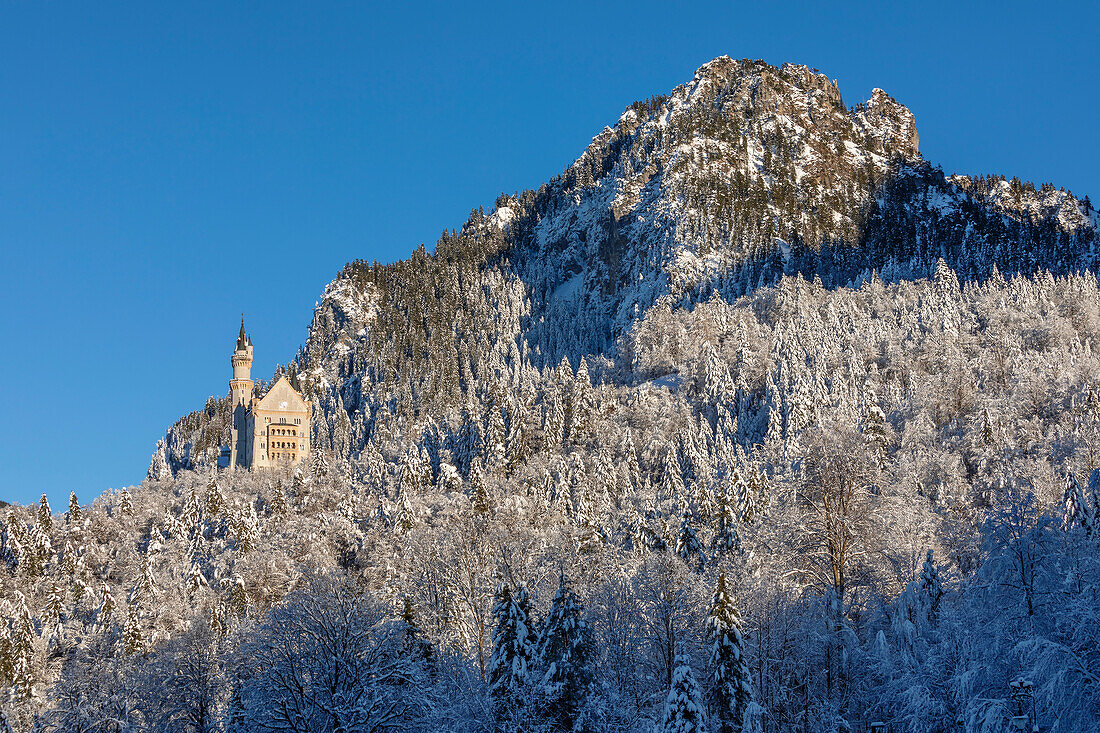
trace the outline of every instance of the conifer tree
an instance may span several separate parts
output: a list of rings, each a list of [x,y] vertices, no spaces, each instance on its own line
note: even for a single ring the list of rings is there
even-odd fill
[[[258,527],[258,518],[253,504],[249,502],[243,507],[235,505],[235,510],[230,517],[230,527],[236,539],[238,552],[243,555],[252,551],[256,546]]]
[[[471,461],[469,474],[470,488],[474,511],[480,515],[487,515],[491,510],[491,504],[489,498],[483,473],[481,467],[481,460],[476,457]]]
[[[541,686],[550,716],[561,730],[572,730],[578,714],[586,703],[593,674],[591,641],[587,624],[581,617],[582,609],[562,573],[559,585],[543,627],[538,652],[539,666],[543,673]]]
[[[686,657],[678,654],[675,659],[675,665],[669,692],[665,702],[661,721],[658,728],[659,733],[707,733],[706,717],[701,698],[699,687]]]
[[[692,525],[691,511],[685,509],[682,513],[680,527],[676,543],[676,553],[686,563],[690,564],[694,563],[696,573],[702,573],[705,562],[705,558],[701,544]]]
[[[142,572],[141,577],[132,595],[135,599],[142,601],[146,601],[158,595],[160,591],[153,573],[152,563],[152,559],[148,553],[142,557]]]
[[[48,500],[47,495],[43,493],[40,500],[38,511],[38,526],[47,534],[52,531],[53,525],[51,509]]]
[[[244,581],[241,577],[236,575],[223,581],[223,587],[227,592],[226,603],[227,609],[235,618],[244,618],[247,613],[249,605],[249,599],[247,590]]]
[[[27,698],[34,694],[33,676],[32,678],[35,631],[34,621],[27,606],[25,597],[20,591],[14,591],[14,597],[11,606],[12,611],[1,660],[2,666],[0,677],[5,677],[10,681],[13,695],[18,698]]]
[[[919,588],[927,606],[929,621],[934,625],[936,624],[942,599],[944,593],[939,575],[939,571],[933,561],[933,550],[928,548],[920,576]]]
[[[530,644],[529,624],[525,611],[520,606],[507,582],[498,586],[492,611],[494,622],[492,637],[493,648],[489,666],[489,691],[499,711],[503,711],[517,701],[527,683],[527,678],[535,656],[535,649]]]
[[[682,470],[673,445],[669,444],[665,453],[660,482],[660,496],[661,500],[674,499],[682,499],[685,490]]]
[[[519,583],[513,592],[513,597],[518,608],[525,618],[528,632],[527,644],[532,651],[532,665],[536,661],[539,639],[538,620],[532,611],[530,593],[525,583]]]
[[[544,453],[549,457],[561,451],[564,439],[565,413],[561,399],[553,399],[547,410],[544,426]]]
[[[60,581],[55,581],[51,585],[44,608],[45,616],[45,620],[60,624],[64,617],[66,600],[66,587]]]
[[[204,509],[206,517],[211,519],[223,513],[227,508],[225,499],[216,477],[212,477],[208,483],[205,498],[205,505]]]
[[[270,514],[279,517],[285,517],[288,511],[288,507],[286,498],[286,494],[281,483],[276,483],[271,492],[271,500],[269,504],[269,508]]]
[[[1069,530],[1079,526],[1087,533],[1091,533],[1094,520],[1092,503],[1088,498],[1072,472],[1066,474],[1063,497],[1063,519],[1064,527]]]
[[[101,601],[95,615],[95,621],[94,628],[98,631],[104,631],[108,626],[114,617],[117,605],[110,588],[108,584],[104,582],[102,592]]]
[[[872,390],[864,397],[861,430],[869,444],[880,468],[885,467],[887,460],[888,437],[885,414],[879,406],[877,398]]]
[[[23,558],[23,568],[27,575],[33,577],[41,576],[45,572],[51,556],[52,546],[48,535],[37,522],[28,531],[25,540]]]
[[[127,606],[126,616],[123,629],[122,642],[126,654],[135,654],[145,650],[144,632],[141,625],[140,618],[137,607],[132,604]]]
[[[494,402],[490,406],[486,421],[485,440],[485,467],[491,472],[501,470],[505,464],[507,453],[505,444],[507,439],[506,428],[501,408]]]
[[[736,499],[732,494],[734,489],[733,482],[735,478],[728,474],[718,482],[715,494],[715,532],[711,542],[712,555],[721,556],[742,552],[742,548],[740,539],[737,532],[738,512],[735,505]]]
[[[712,715],[720,733],[741,733],[745,711],[751,700],[751,677],[746,659],[738,612],[729,596],[725,573],[719,573],[712,606],[707,621],[708,632],[711,646],[708,698]]]
[[[402,608],[399,616],[403,624],[403,645],[407,653],[417,660],[428,666],[430,671],[434,658],[434,654],[431,642],[424,637],[416,618],[415,609],[409,596],[404,596],[402,600]]]
[[[120,492],[119,503],[119,510],[122,515],[128,517],[133,516],[134,512],[134,509],[131,495],[127,489],[123,488]]]
[[[75,492],[70,492],[68,508],[66,515],[66,522],[71,525],[77,525],[81,523],[82,519],[82,515],[80,505]]]

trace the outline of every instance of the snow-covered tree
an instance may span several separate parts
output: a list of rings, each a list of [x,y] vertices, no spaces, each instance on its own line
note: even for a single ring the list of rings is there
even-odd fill
[[[660,722],[657,729],[661,733],[706,733],[707,727],[706,715],[699,688],[687,657],[683,655],[677,655],[675,662],[671,685],[664,706]]]
[[[1095,522],[1093,502],[1077,480],[1071,471],[1065,477],[1062,501],[1063,509],[1063,525],[1068,530],[1079,526],[1087,535],[1092,532]]]
[[[681,517],[680,527],[676,542],[676,554],[687,563],[694,565],[696,572],[702,573],[706,560],[702,545],[697,536],[692,523],[691,511],[683,510]]]
[[[68,508],[66,515],[66,523],[72,526],[78,526],[82,520],[82,515],[79,501],[76,496],[75,492],[70,492]]]
[[[571,730],[579,712],[587,701],[593,679],[593,653],[588,625],[582,617],[583,610],[562,573],[558,588],[542,628],[538,652],[539,667],[543,674],[541,685],[549,715],[562,730]]]
[[[528,683],[528,676],[535,660],[536,649],[531,645],[529,623],[525,609],[521,608],[508,583],[501,583],[497,590],[493,610],[494,626],[492,636],[492,654],[489,665],[489,691],[496,702],[499,711],[505,711],[523,694]]]
[[[708,635],[711,646],[708,681],[708,700],[712,717],[720,733],[742,733],[745,712],[752,699],[752,688],[751,677],[745,653],[745,645],[740,626],[740,616],[729,594],[725,573],[719,573],[713,601],[707,620]]]
[[[51,509],[48,500],[47,495],[43,493],[40,500],[37,521],[38,526],[47,534],[52,531],[53,525]]]

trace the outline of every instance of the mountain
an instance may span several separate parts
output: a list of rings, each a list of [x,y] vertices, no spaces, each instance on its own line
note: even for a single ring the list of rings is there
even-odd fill
[[[887,281],[928,276],[941,258],[964,280],[985,279],[995,265],[1002,274],[1095,270],[1097,214],[1089,205],[1063,190],[996,177],[946,176],[921,158],[914,115],[881,89],[853,109],[845,106],[835,82],[806,67],[720,57],[701,67],[689,83],[626,109],[614,127],[605,128],[569,168],[537,190],[499,198],[492,214],[475,210],[460,231],[443,233],[432,255],[419,248],[408,260],[386,266],[353,261],[325,288],[305,344],[288,369],[315,396],[332,429],[319,426],[319,440],[347,457],[362,450],[390,381],[415,380],[416,401],[449,400],[483,374],[522,363],[539,368],[583,357],[608,359],[618,378],[631,378],[630,356],[622,337],[658,302],[685,309],[717,292],[730,301],[793,273],[835,287],[861,283],[874,272]],[[151,473],[211,463],[228,439],[227,405],[214,401],[173,427],[154,459]]]
[[[56,513],[46,504],[9,507],[0,519],[0,685],[7,689],[0,710],[16,728],[54,730],[303,730],[787,731],[866,730],[877,720],[904,731],[1004,732],[1022,712],[1045,730],[1097,731],[1100,609],[1100,291],[1095,274],[1097,214],[1086,197],[998,176],[948,176],[920,156],[914,115],[883,91],[849,109],[830,79],[805,67],[720,58],[701,67],[687,85],[631,106],[560,175],[536,190],[499,197],[495,207],[393,265],[351,261],[323,291],[303,347],[279,371],[313,403],[312,458],[306,465],[253,472],[215,470],[216,449],[228,441],[228,399],[215,398],[168,429],[141,484]]]

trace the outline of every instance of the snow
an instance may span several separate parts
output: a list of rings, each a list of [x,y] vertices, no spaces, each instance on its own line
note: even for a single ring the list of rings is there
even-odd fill
[[[503,231],[507,231],[509,226],[515,217],[515,212],[511,207],[505,206],[497,208],[490,217],[490,221],[492,225]]]
[[[665,389],[671,392],[678,392],[682,388],[684,380],[681,375],[673,373],[653,379],[648,382],[652,386]]]
[[[551,294],[551,300],[555,302],[564,302],[572,300],[580,290],[584,281],[584,276],[582,272],[577,274],[555,287]]]

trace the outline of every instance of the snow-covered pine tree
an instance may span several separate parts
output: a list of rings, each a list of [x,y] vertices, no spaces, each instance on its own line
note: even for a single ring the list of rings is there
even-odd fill
[[[27,605],[25,596],[16,590],[11,605],[11,614],[3,657],[0,661],[1,667],[0,671],[10,682],[12,695],[17,698],[28,698],[34,694],[33,663],[35,631],[35,624]]]
[[[1068,472],[1065,479],[1062,503],[1063,507],[1063,524],[1067,531],[1079,526],[1087,533],[1091,533],[1094,521],[1093,512],[1093,502],[1089,500],[1084,490],[1076,479],[1073,472]]]
[[[122,640],[123,647],[126,654],[135,654],[144,650],[146,645],[144,634],[138,609],[135,605],[131,604],[127,606],[126,616],[123,629]]]
[[[720,733],[741,733],[745,711],[752,698],[751,687],[751,677],[745,654],[745,646],[740,627],[740,616],[729,594],[725,573],[719,573],[712,606],[707,619],[708,634],[711,645],[708,697],[711,713]]]
[[[937,622],[942,598],[944,593],[938,570],[933,560],[933,550],[928,548],[919,581],[919,589],[927,608],[929,622],[934,626]]]
[[[703,550],[692,523],[692,513],[686,509],[681,513],[681,521],[676,543],[676,553],[684,562],[694,566],[695,572],[702,573],[706,560]]]
[[[492,510],[484,475],[482,471],[480,458],[476,456],[470,461],[469,471],[470,496],[474,511],[480,515],[486,515]]]
[[[134,508],[131,495],[127,489],[124,488],[119,491],[119,511],[122,516],[129,517],[133,516],[134,512]]]
[[[44,608],[44,621],[55,623],[60,627],[60,622],[64,619],[67,590],[65,585],[59,580],[55,580],[51,585],[49,590]]]
[[[538,652],[539,667],[543,674],[541,686],[549,714],[561,730],[571,731],[578,713],[586,703],[593,677],[591,640],[587,623],[582,617],[582,608],[567,583],[564,574],[561,573],[559,585],[543,627]]]
[[[402,606],[399,616],[402,622],[402,644],[405,651],[412,659],[427,666],[430,673],[434,657],[434,652],[431,642],[424,636],[416,617],[415,607],[408,595],[402,597]]]
[[[665,452],[661,473],[658,498],[660,501],[673,500],[680,500],[684,497],[685,488],[681,466],[673,444],[669,443]]]
[[[38,509],[37,522],[38,526],[47,534],[52,531],[53,525],[51,509],[48,500],[47,496],[44,492],[41,497]]]
[[[485,468],[491,472],[499,471],[504,467],[507,456],[506,445],[507,435],[506,428],[501,407],[495,402],[491,402],[485,421]]]
[[[871,448],[880,468],[885,467],[887,460],[887,452],[889,440],[887,432],[886,416],[878,404],[878,399],[873,390],[868,390],[862,401],[862,412],[860,429]]]
[[[530,594],[526,584],[521,582],[516,587],[513,592],[513,597],[517,606],[526,620],[528,633],[527,642],[533,653],[532,660],[533,665],[537,660],[537,655],[539,644],[539,636],[538,620],[532,611]]]
[[[661,721],[657,729],[659,733],[707,733],[707,725],[705,712],[698,686],[687,657],[677,653],[674,663],[674,669],[670,689],[664,705]]]
[[[535,656],[536,650],[530,643],[529,622],[525,612],[518,603],[508,583],[501,583],[497,589],[492,613],[494,620],[492,635],[492,652],[489,665],[489,691],[499,714],[505,714],[515,705],[523,694]]]
[[[549,458],[561,451],[564,439],[565,414],[562,399],[556,397],[546,409],[543,430],[543,447],[545,455]]]
[[[115,615],[117,609],[117,605],[109,585],[105,582],[103,585],[101,601],[95,615],[95,620],[93,628],[96,632],[102,632],[108,629]]]
[[[37,522],[31,525],[27,533],[24,548],[24,557],[23,568],[27,575],[34,577],[40,576],[46,572],[46,568],[52,556],[52,544],[46,531]]]
[[[78,498],[74,492],[70,492],[68,508],[66,515],[66,523],[73,526],[79,525],[82,520],[82,514]]]
[[[737,532],[738,512],[735,503],[737,499],[733,496],[734,488],[734,477],[728,472],[718,480],[715,492],[715,504],[714,533],[710,545],[712,556],[719,557],[742,552],[742,545]]]

